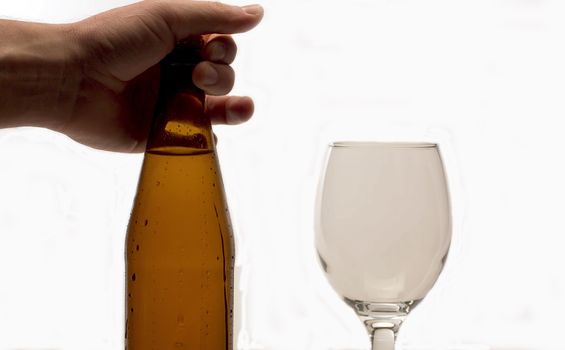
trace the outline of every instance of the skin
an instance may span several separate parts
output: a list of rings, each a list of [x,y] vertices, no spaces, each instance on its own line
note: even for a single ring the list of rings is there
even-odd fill
[[[253,113],[253,101],[250,97],[227,96],[234,84],[235,74],[230,66],[236,55],[236,45],[231,35],[250,30],[259,23],[263,15],[263,9],[257,5],[241,7],[214,2],[182,0],[147,0],[98,14],[75,23],[65,24],[47,24],[5,20],[0,20],[0,128],[31,126],[48,128],[65,134],[77,141],[94,148],[122,152],[144,152],[159,88],[159,61],[172,51],[176,42],[193,35],[202,35],[205,41],[202,51],[204,60],[196,66],[192,77],[195,84],[207,93],[207,112],[214,123],[239,124],[249,119]]]

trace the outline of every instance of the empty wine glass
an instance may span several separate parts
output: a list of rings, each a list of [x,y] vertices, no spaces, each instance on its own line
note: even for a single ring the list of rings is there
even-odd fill
[[[451,224],[450,203],[446,178],[438,146],[431,143],[336,142],[330,145],[317,199],[316,210],[316,247],[321,265],[332,287],[356,313],[365,325],[370,335],[373,350],[392,350],[398,329],[411,310],[420,302],[435,283],[445,263],[451,240]]]

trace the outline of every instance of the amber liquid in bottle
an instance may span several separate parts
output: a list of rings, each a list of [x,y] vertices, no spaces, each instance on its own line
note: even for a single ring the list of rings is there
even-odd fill
[[[190,84],[191,65],[178,66],[175,57],[172,63],[162,63],[162,95],[144,160],[126,240],[126,350],[165,350],[169,349],[212,350],[232,349],[232,322],[234,245],[220,172],[210,122],[204,115],[204,95]]]

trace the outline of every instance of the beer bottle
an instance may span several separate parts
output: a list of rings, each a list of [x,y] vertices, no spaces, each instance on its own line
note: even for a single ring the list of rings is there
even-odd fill
[[[232,322],[234,245],[210,120],[205,115],[204,93],[192,84],[192,72],[195,64],[202,60],[198,53],[203,41],[192,39],[182,43],[161,62],[161,79],[160,94],[150,136],[148,142],[126,238],[126,306],[125,347],[129,350],[198,350],[232,350]]]

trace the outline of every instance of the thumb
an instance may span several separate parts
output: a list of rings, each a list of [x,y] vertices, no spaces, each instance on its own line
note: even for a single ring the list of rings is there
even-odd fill
[[[199,35],[215,33],[228,34],[245,32],[256,26],[262,20],[263,10],[259,4],[241,7],[208,1],[176,0],[146,0],[104,12],[77,23],[75,27],[84,46],[89,57],[99,58],[101,65],[98,69],[108,76],[116,78],[121,82],[130,80],[159,61],[174,48],[175,44],[191,35]],[[117,82],[116,89],[120,88],[121,84]]]
[[[157,8],[157,12],[168,25],[177,41],[185,38],[190,35],[207,34],[213,33],[228,34],[245,32],[256,26],[261,20],[263,16],[263,8],[259,5],[250,5],[242,7],[229,5],[218,2],[202,1],[170,0],[154,2]]]

